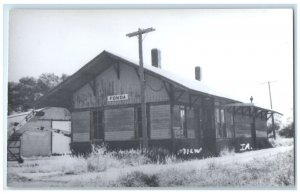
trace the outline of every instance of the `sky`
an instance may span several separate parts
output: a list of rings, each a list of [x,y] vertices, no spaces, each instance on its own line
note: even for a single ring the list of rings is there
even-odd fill
[[[274,81],[271,86],[273,109],[286,115],[283,119],[292,116],[293,100],[293,13],[292,9],[173,9],[99,10],[25,10],[19,9],[10,11],[9,20],[9,44],[8,81],[18,81],[21,77],[28,76],[38,77],[42,73],[54,73],[58,75],[65,74],[71,75],[104,50],[134,61],[138,61],[138,41],[136,37],[130,39],[125,35],[140,28],[154,27],[156,30],[145,35],[143,41],[144,64],[151,64],[151,48],[157,48],[161,50],[161,60],[162,68],[188,78],[194,79],[194,66],[200,66],[202,71],[202,79],[199,83],[231,93],[236,99],[248,103],[251,95],[254,99],[253,102],[259,106],[270,108],[268,84],[260,84],[269,81]]]

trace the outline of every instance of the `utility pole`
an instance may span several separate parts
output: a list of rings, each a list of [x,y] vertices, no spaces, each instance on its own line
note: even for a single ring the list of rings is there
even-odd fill
[[[270,101],[270,105],[271,109],[273,109],[272,104],[272,99],[271,90],[270,83],[276,82],[278,81],[268,81],[260,84],[268,84],[269,94]],[[272,128],[274,139],[276,139],[275,127],[274,120],[274,115],[272,112]]]
[[[139,68],[141,95],[141,107],[142,125],[142,141],[143,149],[148,148],[148,144],[147,127],[146,111],[145,92],[145,83],[144,74],[143,59],[142,40],[142,35],[149,32],[155,31],[156,30],[152,28],[149,28],[145,29],[138,29],[138,31],[127,34],[126,36],[130,37],[129,38],[134,36],[138,36],[139,50]]]

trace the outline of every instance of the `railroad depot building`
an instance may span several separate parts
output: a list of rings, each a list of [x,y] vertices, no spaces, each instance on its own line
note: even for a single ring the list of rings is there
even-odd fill
[[[268,142],[267,121],[277,112],[256,106],[251,103],[243,103],[211,91],[201,83],[200,78],[201,74],[199,66],[195,68],[195,79],[187,79],[173,75],[160,67],[160,52],[155,48],[152,52],[152,66],[146,66],[144,70],[145,78],[145,90],[147,133],[147,143],[150,148],[164,148],[178,154],[200,154],[204,152],[216,153],[225,148],[234,148],[238,151],[263,148]],[[91,144],[107,144],[109,148],[128,149],[141,147],[143,139],[141,108],[141,95],[139,69],[139,65],[106,51],[104,51],[97,56],[62,83],[53,89],[36,103],[37,107],[65,107],[71,112],[71,146],[74,151],[81,152],[88,151]]]

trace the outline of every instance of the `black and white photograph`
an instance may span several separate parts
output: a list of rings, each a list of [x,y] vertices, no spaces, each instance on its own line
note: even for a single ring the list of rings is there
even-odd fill
[[[255,6],[171,6],[167,7],[127,6],[90,6],[72,5],[12,6],[6,5],[7,17],[7,42],[6,91],[4,137],[5,180],[7,189],[149,189],[153,188],[186,189],[283,189],[290,190],[296,188],[295,155],[295,33],[295,5]]]

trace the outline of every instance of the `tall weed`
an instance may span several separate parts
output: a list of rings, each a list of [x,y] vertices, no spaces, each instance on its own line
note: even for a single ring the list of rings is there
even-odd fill
[[[294,139],[292,138],[286,138],[279,136],[277,136],[276,139],[269,139],[270,144],[271,142],[272,147],[277,147],[288,146],[292,146],[294,143]]]

